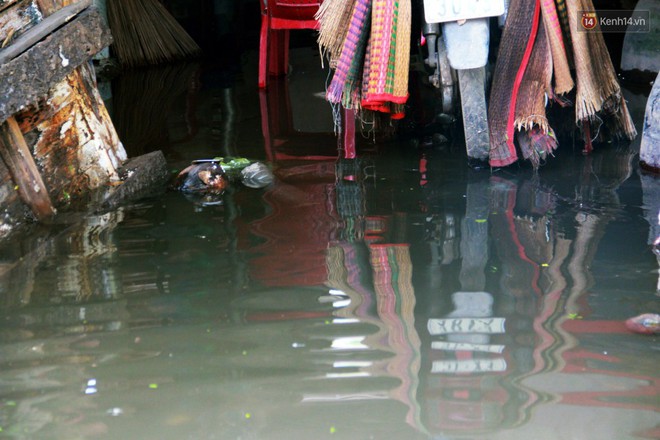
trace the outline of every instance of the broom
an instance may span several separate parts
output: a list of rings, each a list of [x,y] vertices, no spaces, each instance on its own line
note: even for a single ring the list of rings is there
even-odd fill
[[[189,35],[158,0],[108,0],[108,21],[114,38],[113,49],[121,65],[127,67],[132,67],[176,62],[201,56],[201,49]]]

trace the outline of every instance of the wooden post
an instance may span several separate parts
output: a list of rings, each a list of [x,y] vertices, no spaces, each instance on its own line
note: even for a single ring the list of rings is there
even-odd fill
[[[55,211],[37,166],[14,117],[10,118],[0,125],[0,153],[16,185],[23,202],[30,207],[38,220],[42,221],[52,216]]]
[[[12,116],[0,125],[0,155],[4,161],[10,173],[22,200],[32,211],[39,221],[43,221],[54,215],[56,212],[38,168],[17,122],[15,118]],[[60,2],[56,0],[37,0],[43,15],[47,16],[57,11]],[[81,3],[88,7],[90,2],[88,0]]]
[[[72,194],[76,196],[98,187],[117,175],[116,169],[126,157],[97,89],[93,72],[87,63],[88,59],[111,41],[110,32],[96,9],[90,6],[92,0],[35,0],[39,5],[44,19],[21,32],[11,45],[0,51],[0,122],[0,156],[6,164],[11,180],[3,175],[0,179],[0,204],[7,199],[18,205],[18,199],[31,208],[38,220],[43,220],[55,213],[54,206],[67,203]],[[9,191],[14,187],[18,190],[13,194]]]

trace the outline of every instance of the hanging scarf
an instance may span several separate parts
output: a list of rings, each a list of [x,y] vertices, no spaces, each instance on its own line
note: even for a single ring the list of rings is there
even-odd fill
[[[515,132],[516,108],[518,96],[525,71],[530,61],[540,21],[540,5],[539,0],[532,1],[524,0],[511,0],[506,25],[503,32],[494,73],[488,112],[488,120],[490,136],[490,154],[489,159],[490,165],[495,167],[509,165],[517,160],[517,154],[514,142]]]
[[[362,107],[366,109],[390,113],[393,118],[401,118],[403,114],[401,106],[408,100],[408,77],[410,57],[411,7],[410,0],[374,0],[373,7],[369,47],[368,64],[364,68]]]
[[[589,125],[602,119],[597,115],[602,112],[606,115],[612,116],[614,133],[632,140],[637,133],[623,97],[616,73],[610,58],[598,21],[596,27],[592,30],[587,31],[578,29],[581,17],[581,11],[595,11],[592,0],[567,0],[567,9],[570,22],[576,25],[570,27],[577,81],[576,110],[575,116],[577,124],[585,128],[585,142],[587,146],[585,150],[589,151],[591,143]]]
[[[348,30],[333,77],[326,94],[327,100],[332,103],[343,103],[346,108],[352,108],[359,94],[362,68],[369,30],[371,6],[371,0],[357,0],[354,5]]]

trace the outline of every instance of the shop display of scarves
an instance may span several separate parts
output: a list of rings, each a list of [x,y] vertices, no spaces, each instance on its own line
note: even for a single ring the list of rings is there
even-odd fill
[[[598,130],[604,118],[611,119],[613,135],[633,139],[637,134],[627,109],[616,74],[599,27],[589,31],[579,28],[581,11],[595,11],[592,0],[511,0],[506,23],[502,36],[493,78],[488,114],[490,137],[490,166],[506,166],[518,160],[515,140],[524,158],[530,160],[535,168],[557,148],[557,139],[547,120],[545,110],[547,101],[570,106],[567,95],[575,86],[575,120],[578,127],[582,128],[586,152],[591,151],[592,133]],[[571,75],[571,67],[575,76],[575,81]]]
[[[403,118],[403,106],[408,98],[408,76],[410,60],[411,8],[410,0],[327,0],[322,3],[316,18],[319,22],[319,44],[330,60],[334,73],[326,94],[326,99],[333,104],[341,104],[346,108],[372,110],[387,113],[393,118]]]

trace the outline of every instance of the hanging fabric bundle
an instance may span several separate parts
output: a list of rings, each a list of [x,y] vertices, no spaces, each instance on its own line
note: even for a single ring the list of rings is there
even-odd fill
[[[335,68],[342,51],[344,41],[350,27],[345,24],[350,23],[356,0],[325,0],[321,4],[314,18],[319,22],[319,28],[318,43],[324,53],[330,61],[330,67]]]
[[[602,122],[601,114],[611,117],[613,133],[619,137],[625,137],[631,140],[635,138],[637,133],[629,113],[597,19],[595,28],[587,31],[578,28],[581,18],[582,11],[595,11],[592,0],[567,0],[567,6],[569,22],[574,24],[569,27],[573,47],[577,82],[576,107],[576,123],[584,129],[585,152],[592,151],[591,124],[598,123],[596,130],[600,129]]]
[[[565,96],[575,88],[576,123],[583,128],[586,152],[591,151],[591,124],[602,121],[600,114],[612,116],[614,134],[633,139],[636,134],[600,29],[587,30],[578,28],[580,21],[580,11],[594,11],[592,0],[511,0],[506,25],[503,32],[494,74],[488,114],[491,147],[489,160],[491,166],[505,166],[517,161],[516,139],[523,158],[530,160],[535,169],[557,146],[557,139],[546,118],[545,107],[549,100],[564,106],[571,104]],[[570,67],[575,67],[576,83],[572,79]]]
[[[571,91],[575,85],[570,70],[570,63],[564,38],[560,18],[554,0],[541,0],[541,11],[546,34],[550,47],[552,61],[551,76],[554,72],[554,89],[555,99]]]
[[[408,77],[410,58],[411,13],[410,0],[373,0],[373,6],[371,36],[369,47],[368,64],[365,64],[363,85],[362,108],[389,113],[394,120],[404,116],[403,107],[408,97]]]
[[[488,117],[491,144],[489,161],[491,166],[506,166],[516,161],[518,157],[514,140],[517,130],[531,133],[527,136],[523,135],[524,154],[536,167],[548,153],[556,148],[557,143],[545,116],[545,94],[550,91],[550,79],[552,75],[552,62],[550,50],[541,18],[540,1],[512,0],[509,6],[509,10],[501,41],[493,80]]]
[[[371,0],[358,0],[354,3],[348,28],[336,66],[334,75],[326,93],[327,100],[333,104],[342,103],[345,108],[354,108],[359,102],[359,94],[361,86],[362,69],[369,31],[369,25],[371,17]]]
[[[408,96],[408,77],[410,58],[411,14],[411,0],[328,0],[322,4],[316,17],[320,24],[320,28],[318,41],[322,51],[330,57],[330,64],[335,70],[326,94],[326,99],[333,104],[341,104],[346,108],[361,110],[370,110],[387,113],[393,118],[403,118],[403,108]]]

